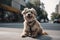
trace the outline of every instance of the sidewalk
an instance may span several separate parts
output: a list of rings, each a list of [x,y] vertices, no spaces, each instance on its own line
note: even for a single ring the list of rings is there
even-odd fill
[[[48,34],[48,35],[37,37],[36,39],[28,37],[24,38],[20,38],[22,37],[20,36],[22,32],[22,28],[4,28],[0,27],[0,40],[60,40],[60,31],[58,30],[45,30]]]

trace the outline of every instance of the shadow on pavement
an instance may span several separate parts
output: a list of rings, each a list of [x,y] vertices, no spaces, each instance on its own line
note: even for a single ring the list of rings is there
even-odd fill
[[[51,39],[53,38],[48,35],[42,35],[44,36],[39,36],[36,38],[27,37],[23,38],[20,38],[20,40],[53,40]]]
[[[47,35],[42,35],[44,36],[38,36],[37,39],[40,40],[51,40],[53,38]]]

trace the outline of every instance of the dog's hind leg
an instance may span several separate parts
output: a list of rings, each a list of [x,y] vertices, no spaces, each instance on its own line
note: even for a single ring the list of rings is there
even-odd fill
[[[42,32],[42,35],[48,35],[48,33],[46,32]]]

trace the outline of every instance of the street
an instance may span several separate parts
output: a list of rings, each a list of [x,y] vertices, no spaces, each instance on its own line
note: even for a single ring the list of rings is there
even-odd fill
[[[56,23],[41,23],[41,24],[44,29],[53,30],[60,30],[60,24]],[[0,27],[4,27],[11,28],[23,28],[23,23],[0,23]]]
[[[22,39],[21,34],[23,30],[23,24],[21,23],[0,23],[0,40],[60,40],[60,24],[54,23],[56,24],[50,23],[41,23],[42,26],[45,32],[46,31],[48,34],[48,35],[39,36],[36,38],[35,39],[30,37],[23,38]]]

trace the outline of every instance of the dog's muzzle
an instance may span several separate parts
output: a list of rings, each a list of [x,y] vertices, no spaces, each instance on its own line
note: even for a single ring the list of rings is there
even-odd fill
[[[32,17],[31,13],[30,15],[29,13],[27,17],[31,19]]]

